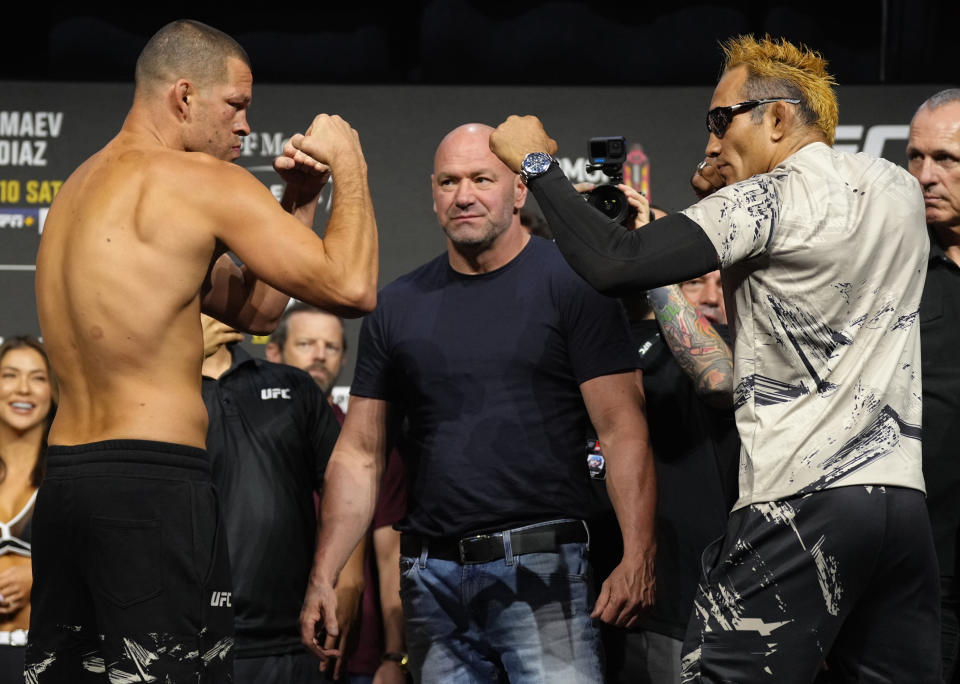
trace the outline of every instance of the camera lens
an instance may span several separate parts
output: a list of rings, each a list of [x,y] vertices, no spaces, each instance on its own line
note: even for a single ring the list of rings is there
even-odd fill
[[[588,203],[609,218],[618,223],[622,222],[628,215],[630,207],[626,197],[624,193],[616,187],[611,185],[602,185],[590,192],[588,196]]]

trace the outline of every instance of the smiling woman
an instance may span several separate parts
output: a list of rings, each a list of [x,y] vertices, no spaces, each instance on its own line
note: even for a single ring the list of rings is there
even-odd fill
[[[55,391],[48,361],[42,346],[35,338],[17,335],[0,346],[0,682],[22,680],[27,632],[30,616],[30,594],[33,582],[31,567],[31,522],[36,492],[43,475],[47,433],[55,410]]]

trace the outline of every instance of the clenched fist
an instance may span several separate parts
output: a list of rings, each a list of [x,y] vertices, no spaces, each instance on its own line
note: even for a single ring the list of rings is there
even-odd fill
[[[534,116],[523,116],[511,115],[506,121],[502,123],[491,133],[489,145],[492,152],[515,173],[519,173],[521,164],[528,153],[541,152],[551,155],[555,155],[557,151],[557,143],[547,135],[540,120]]]

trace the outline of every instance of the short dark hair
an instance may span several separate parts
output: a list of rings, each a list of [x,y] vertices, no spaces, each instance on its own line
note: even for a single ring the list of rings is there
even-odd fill
[[[955,103],[960,103],[960,88],[949,88],[936,93],[923,102],[916,112],[926,109],[935,109],[948,104]]]
[[[184,77],[203,85],[225,80],[227,75],[227,60],[231,57],[239,59],[249,67],[250,63],[247,53],[232,37],[217,29],[197,21],[182,19],[169,23],[152,36],[143,49],[136,63],[135,80],[137,91],[151,83],[165,82]]]
[[[340,322],[342,334],[342,350],[345,354],[347,350],[347,340],[345,327],[342,318],[325,310],[310,304],[298,301],[296,301],[288,306],[282,315],[274,332],[270,335],[269,342],[274,343],[280,348],[281,352],[284,348],[289,334],[289,326],[288,322],[290,317],[298,313],[309,313],[322,314],[335,317]]]

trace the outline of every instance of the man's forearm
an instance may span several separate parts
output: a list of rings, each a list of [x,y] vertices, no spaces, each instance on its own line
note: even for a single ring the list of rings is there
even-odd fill
[[[597,428],[607,465],[607,489],[616,514],[623,541],[623,557],[604,582],[591,615],[607,623],[628,628],[636,622],[639,611],[655,602],[656,575],[655,571],[656,543],[655,531],[656,483],[652,456],[647,438],[646,424],[641,413]]]
[[[348,636],[358,619],[362,608],[362,595],[365,588],[364,566],[367,548],[366,537],[361,537],[360,541],[351,554],[338,576],[335,588],[337,599],[337,622],[341,629],[340,644],[345,656],[349,659],[349,654],[345,652],[350,643]]]
[[[270,334],[275,328],[289,299],[287,295],[266,284],[245,266],[237,266],[228,254],[222,254],[212,266],[208,277],[209,289],[203,296],[202,311],[239,330],[256,334]]]
[[[384,638],[384,652],[405,652],[404,626],[401,600],[399,595],[400,585],[399,561],[400,555],[400,532],[388,526],[375,529],[373,535],[373,542],[378,567],[380,601]]]
[[[368,184],[366,164],[362,156],[348,164],[338,163],[333,169],[333,199],[330,217],[324,235],[324,245],[329,258],[336,264],[341,275],[340,286],[368,311],[375,305],[378,273],[378,237],[373,205]]]
[[[600,439],[607,466],[607,490],[616,513],[624,544],[624,560],[633,559],[652,558],[656,549],[655,527],[656,499],[656,478],[652,452],[648,441],[643,435],[635,434],[614,438]]]
[[[678,285],[671,285],[649,291],[648,300],[674,357],[682,369],[694,384],[697,393],[712,405],[723,408],[732,407],[733,375],[733,358],[731,349],[706,317],[699,313],[686,297]]]
[[[315,218],[319,194],[310,193],[310,196],[303,196],[295,185],[287,183],[281,201],[281,207],[308,228],[313,229]]]
[[[607,465],[606,485],[622,531],[626,558],[631,554],[641,554],[655,547],[654,520],[656,505],[656,480],[645,410],[640,371],[634,371],[597,377],[582,384],[581,390],[592,423],[596,430]]]
[[[334,585],[340,572],[353,551],[363,537],[371,522],[375,505],[380,471],[375,462],[338,456],[336,450],[327,467],[321,506],[321,520],[312,576]]]
[[[386,401],[354,396],[325,473],[321,509],[321,519],[317,546],[300,616],[301,640],[319,658],[331,656],[329,640],[322,644],[317,634],[318,626],[326,629],[328,639],[333,635],[342,635],[347,627],[339,622],[342,617],[334,587],[345,563],[366,533],[372,518],[385,459],[389,406]]]
[[[698,225],[681,214],[662,218],[634,231],[629,231],[590,206],[576,192],[561,171],[555,165],[546,174],[531,181],[530,188],[546,218],[559,248],[574,270],[597,290],[611,296],[620,296],[695,277],[716,269],[718,263],[715,249]]]
[[[367,550],[365,541],[365,537],[361,537],[359,542],[351,553],[339,574],[337,581],[337,588],[348,588],[355,591],[357,594],[361,594],[365,588],[364,567],[365,555]]]
[[[241,312],[241,316],[250,321],[249,329],[256,334],[268,334],[274,331],[290,299],[288,295],[276,289],[260,279],[245,266],[241,269],[247,289],[247,301]]]
[[[250,324],[244,329],[261,334],[269,333],[274,330],[289,301],[289,296],[266,283],[244,266],[241,272],[247,294],[247,302],[237,316]],[[312,229],[317,205],[317,196],[301,197],[296,187],[292,184],[287,184],[281,202],[282,208],[307,227]]]

